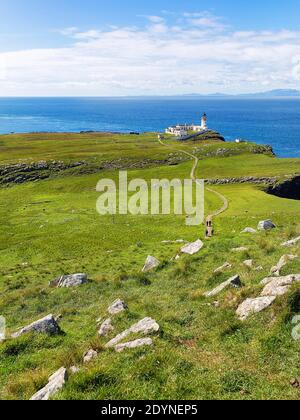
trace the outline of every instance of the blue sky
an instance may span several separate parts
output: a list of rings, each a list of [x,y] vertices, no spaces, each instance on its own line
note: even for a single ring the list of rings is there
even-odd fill
[[[132,0],[0,0],[0,87],[2,95],[118,95],[190,93],[194,92],[207,93],[219,91],[229,93],[244,92],[277,88],[300,88],[300,1],[256,0],[249,2],[237,0],[208,1],[194,0],[154,0],[147,2]]]

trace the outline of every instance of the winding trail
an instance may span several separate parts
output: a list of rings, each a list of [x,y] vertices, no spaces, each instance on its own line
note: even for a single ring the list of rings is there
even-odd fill
[[[206,191],[210,192],[216,195],[223,203],[222,207],[214,212],[214,213],[207,215],[206,220],[208,220],[212,221],[213,218],[218,216],[227,211],[229,207],[229,203],[227,198],[223,195],[220,193],[216,191],[206,187]],[[159,143],[164,146],[169,148],[171,150],[182,153],[193,159],[194,161],[190,176],[193,181],[197,183],[196,171],[199,163],[199,158],[196,156],[188,152],[187,151],[174,149],[169,146],[166,144],[160,139],[158,139]]]

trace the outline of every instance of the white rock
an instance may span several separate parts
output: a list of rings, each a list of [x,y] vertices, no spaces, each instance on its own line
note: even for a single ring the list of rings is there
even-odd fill
[[[265,269],[261,266],[259,266],[254,269],[254,270],[258,272],[262,271]]]
[[[113,327],[111,319],[107,319],[107,320],[103,322],[100,328],[99,332],[99,336],[104,337],[108,335],[110,333],[114,331],[114,327]]]
[[[248,299],[241,304],[238,308],[236,312],[240,320],[246,320],[249,316],[253,314],[258,313],[269,307],[275,300],[277,296],[268,296],[266,297],[260,297],[253,299]]]
[[[72,366],[70,369],[71,373],[74,374],[78,373],[80,370],[77,366]]]
[[[112,303],[112,304],[108,309],[109,314],[114,315],[118,314],[128,309],[128,307],[126,303],[120,299],[119,299]]]
[[[154,257],[152,256],[148,256],[145,263],[144,268],[143,266],[142,272],[145,273],[155,269],[160,265],[160,261]]]
[[[232,251],[233,252],[245,252],[249,251],[249,248],[245,247],[241,247],[237,248],[233,248]]]
[[[83,358],[83,362],[85,363],[89,363],[90,362],[96,358],[97,358],[98,354],[95,350],[91,349],[90,350],[86,352]]]
[[[261,296],[281,296],[285,294],[289,291],[291,285],[295,283],[300,282],[300,274],[294,274],[296,275],[292,275],[281,277],[266,278],[260,283],[265,286],[261,294]]]
[[[243,263],[245,266],[251,269],[252,269],[254,265],[254,261],[252,260],[245,260]]]
[[[233,277],[223,283],[211,291],[209,292],[204,293],[204,296],[209,298],[215,296],[221,292],[225,289],[230,286],[236,288],[238,288],[242,286],[242,284],[239,276],[237,275]]]
[[[204,244],[200,239],[195,242],[191,243],[190,243],[181,248],[181,252],[185,254],[192,255],[196,254],[197,253],[203,248]]]
[[[115,346],[115,350],[118,352],[121,352],[125,350],[126,349],[133,349],[145,346],[152,346],[153,344],[153,340],[150,338],[146,338],[144,339],[137,339],[137,340],[121,344],[119,344]]]
[[[127,337],[128,335],[133,334],[141,333],[145,335],[150,333],[154,333],[159,332],[160,328],[156,321],[150,318],[145,318],[139,322],[135,324],[130,328],[126,330],[107,343],[106,348],[110,348],[114,347]]]
[[[298,258],[296,255],[283,255],[280,259],[277,265],[273,267],[272,268],[270,272],[271,275],[280,276],[280,273],[282,269],[286,266],[289,261],[292,261]]]
[[[54,280],[49,283],[50,287],[65,288],[77,287],[82,285],[88,282],[88,278],[86,274],[80,273],[78,274],[68,275],[62,276]]]
[[[57,334],[61,331],[59,326],[57,322],[52,314],[51,314],[21,329],[17,332],[13,334],[12,333],[12,338],[17,338],[27,333],[33,332],[43,334],[47,334],[52,335]]]
[[[252,228],[248,227],[249,228],[245,228],[241,233],[243,234],[246,233],[250,233],[252,234],[257,233],[257,230],[256,230]]]
[[[296,245],[299,241],[300,243],[300,236],[296,238],[283,243],[282,242],[282,246],[288,247],[292,247]]]
[[[61,390],[65,384],[68,378],[67,371],[63,366],[61,369],[60,369],[54,374],[49,378],[49,381],[47,385],[33,396],[32,396],[30,400],[34,401],[49,400],[49,398],[53,396]]]
[[[262,231],[263,230],[271,230],[275,228],[276,228],[276,227],[272,221],[270,220],[263,220],[265,221],[260,221],[258,225],[258,230]]]
[[[229,263],[228,262],[224,263],[221,267],[217,268],[214,272],[214,274],[217,274],[222,272],[228,269],[231,269],[232,267],[233,266]]]

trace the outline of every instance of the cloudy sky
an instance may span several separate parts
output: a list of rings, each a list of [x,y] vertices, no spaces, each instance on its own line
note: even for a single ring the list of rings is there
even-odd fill
[[[193,0],[152,0],[151,2],[132,0],[0,0],[0,96],[99,96],[176,94],[221,92],[228,93],[252,92],[277,88],[300,88],[300,1],[254,0],[247,2],[236,0],[209,1]]]

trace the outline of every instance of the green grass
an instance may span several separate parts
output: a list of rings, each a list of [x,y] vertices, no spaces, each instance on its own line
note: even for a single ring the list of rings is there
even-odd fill
[[[196,256],[171,261],[178,251],[179,245],[163,245],[161,241],[183,239],[188,240],[204,239],[204,226],[187,227],[182,216],[99,216],[95,209],[98,194],[94,188],[101,177],[117,178],[117,171],[102,171],[95,174],[59,175],[55,178],[0,189],[0,314],[6,317],[9,333],[47,314],[61,315],[60,325],[65,334],[54,337],[29,335],[0,344],[0,399],[27,399],[45,384],[49,375],[62,366],[69,367],[77,363],[81,368],[81,372],[73,376],[56,399],[299,399],[300,393],[288,383],[294,377],[299,377],[299,357],[300,343],[291,338],[292,316],[300,311],[299,286],[295,286],[288,295],[279,299],[272,308],[242,323],[235,317],[235,309],[244,298],[258,295],[261,289],[259,283],[284,253],[299,253],[299,247],[287,251],[279,246],[284,240],[300,235],[300,202],[266,195],[259,186],[245,184],[213,186],[229,199],[229,209],[215,221],[216,234]],[[172,152],[158,145],[152,134],[141,137],[97,135],[99,144],[82,134],[74,144],[74,136],[64,135],[53,145],[53,135],[6,136],[3,140],[6,150],[1,146],[1,164],[22,159],[81,159],[85,156],[114,160],[119,154],[124,158],[141,159],[164,156]],[[96,319],[107,316],[107,306],[117,298],[125,299],[130,310],[113,318],[116,334],[146,316],[152,316],[161,325],[161,332],[154,339],[154,347],[119,354],[103,349],[107,339],[98,339]],[[238,156],[208,158],[200,161],[199,174],[206,178],[240,176],[282,176],[299,172],[299,159],[278,159],[237,148]],[[130,170],[131,178],[185,178],[189,176],[192,162],[184,162],[176,166],[167,166]],[[75,289],[49,289],[48,282],[62,273],[87,272],[91,280],[89,284]],[[203,293],[239,272],[245,287],[239,291],[227,290],[217,297],[221,306],[207,306],[212,300],[203,299]],[[256,227],[258,222],[269,217],[278,225],[274,231],[255,235],[239,234],[246,227]],[[164,264],[152,274],[140,275],[147,255],[154,255]],[[98,349],[99,357],[89,365],[82,367],[82,354],[91,347]],[[236,148],[236,144],[197,144],[197,154],[203,156],[208,148]],[[219,208],[221,204],[214,194],[206,193],[206,213]],[[263,272],[250,271],[241,262],[250,258],[263,267]],[[299,259],[284,267],[283,274],[300,273]],[[233,266],[232,270],[216,276],[212,271],[228,260]],[[172,148],[191,150],[196,144],[169,143]],[[231,253],[231,248],[247,246],[249,251],[242,254]]]

